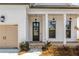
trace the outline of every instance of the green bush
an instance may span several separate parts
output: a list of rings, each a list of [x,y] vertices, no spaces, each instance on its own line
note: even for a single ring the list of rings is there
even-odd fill
[[[23,42],[21,43],[20,44],[20,51],[28,51],[29,49],[29,43],[27,42]]]

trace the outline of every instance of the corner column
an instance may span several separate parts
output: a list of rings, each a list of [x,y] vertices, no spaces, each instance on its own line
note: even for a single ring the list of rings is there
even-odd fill
[[[28,13],[29,8],[30,7],[26,8],[26,41],[30,42],[28,41],[30,41],[29,38],[29,24]]]
[[[64,14],[64,38],[63,43],[65,46],[67,42],[66,41],[66,14]]]
[[[48,14],[46,12],[45,16],[46,20],[45,18],[45,25],[46,29],[45,27],[46,32],[45,30],[46,34],[46,43],[48,40]]]

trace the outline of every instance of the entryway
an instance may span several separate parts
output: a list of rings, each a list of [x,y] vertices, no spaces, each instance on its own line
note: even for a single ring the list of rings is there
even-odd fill
[[[18,46],[18,29],[17,31],[18,27],[17,25],[0,25],[0,48],[17,48]]]
[[[28,32],[29,36],[29,41],[43,41],[44,33],[45,35],[45,29],[44,31],[45,27],[45,26],[43,22],[45,22],[45,15],[41,14],[29,14],[28,17],[28,30],[29,34]]]

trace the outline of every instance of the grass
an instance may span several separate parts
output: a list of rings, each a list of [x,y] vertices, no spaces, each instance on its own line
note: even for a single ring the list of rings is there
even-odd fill
[[[79,56],[79,46],[74,46],[76,47],[70,46],[63,46],[65,45],[60,46],[56,45],[52,45],[52,46],[47,47],[46,51],[45,48],[42,52],[41,56]]]

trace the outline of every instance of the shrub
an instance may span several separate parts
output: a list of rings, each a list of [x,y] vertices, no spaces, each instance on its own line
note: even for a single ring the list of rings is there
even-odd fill
[[[79,56],[79,46],[75,46],[74,50],[74,54],[77,56]]]
[[[79,54],[79,46],[74,46],[76,47],[64,45],[60,46],[56,45],[52,45],[51,42],[47,42],[47,44],[46,45],[42,47],[42,50],[45,52],[42,54],[47,55],[60,56],[76,56],[74,55],[78,56]]]
[[[43,52],[44,51],[49,49],[47,48],[50,47],[52,45],[51,42],[47,42],[47,44],[44,44],[46,45],[42,47]]]
[[[45,47],[44,45],[42,48],[43,51],[46,51],[47,49],[46,45]]]
[[[20,44],[20,51],[28,51],[29,49],[29,43],[27,42],[23,42],[21,43]]]
[[[53,45],[47,48],[46,48],[47,50],[46,51],[47,52],[42,55],[46,55],[57,56],[79,56],[79,45],[78,45],[74,47],[75,46],[72,46],[68,45],[70,46],[65,45],[59,46],[55,45],[53,46]],[[45,52],[45,51],[44,51],[44,52]]]
[[[47,42],[47,46],[49,47],[53,45],[52,44],[51,42]]]
[[[70,46],[63,46],[65,45],[62,46],[58,48],[59,50],[60,57],[61,56],[70,56],[74,55],[73,50],[74,49]],[[61,52],[61,50],[62,50],[62,51]]]

